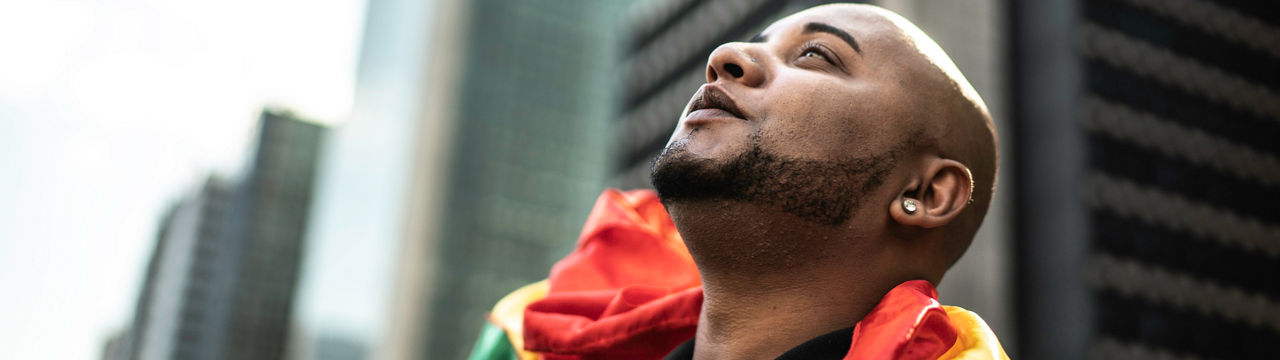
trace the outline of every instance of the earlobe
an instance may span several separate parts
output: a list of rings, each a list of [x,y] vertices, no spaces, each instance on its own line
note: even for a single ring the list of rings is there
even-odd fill
[[[902,225],[918,227],[924,225],[923,220],[923,203],[920,201],[919,196],[921,183],[917,180],[913,180],[901,191],[901,195],[891,202],[888,210],[891,218],[896,222]]]

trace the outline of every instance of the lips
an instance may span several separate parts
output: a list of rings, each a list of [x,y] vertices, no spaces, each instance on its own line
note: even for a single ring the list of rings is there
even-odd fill
[[[732,117],[744,120],[749,120],[741,109],[719,86],[706,86],[693,100],[689,108],[689,117],[694,118],[696,113],[698,118],[721,117]]]

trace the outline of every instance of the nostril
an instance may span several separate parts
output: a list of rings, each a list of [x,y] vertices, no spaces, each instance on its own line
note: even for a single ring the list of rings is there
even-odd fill
[[[744,74],[744,70],[739,66],[735,64],[730,63],[724,65],[725,70],[735,78],[741,78]]]

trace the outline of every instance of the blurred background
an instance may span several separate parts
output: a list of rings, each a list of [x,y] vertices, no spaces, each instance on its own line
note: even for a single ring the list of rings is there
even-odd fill
[[[17,1],[0,2],[0,257],[0,359],[465,359],[490,307],[505,293],[545,277],[552,263],[569,252],[595,197],[606,187],[647,188],[648,160],[660,150],[703,75],[706,56],[720,43],[746,39],[777,18],[825,0],[617,0],[603,1],[429,0]],[[941,284],[942,301],[975,310],[987,320],[1014,359],[1280,359],[1280,17],[1272,2],[1237,0],[885,0],[871,1],[913,21],[942,45],[989,105],[1000,133],[1002,165],[996,199],[972,247]]]

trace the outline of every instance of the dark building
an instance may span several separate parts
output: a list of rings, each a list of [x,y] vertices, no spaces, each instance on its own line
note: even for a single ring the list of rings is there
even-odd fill
[[[610,21],[621,9],[619,1],[565,2],[537,2],[498,0],[467,1],[466,40],[458,51],[463,54],[454,134],[445,189],[444,218],[440,225],[434,278],[432,283],[431,320],[426,324],[423,359],[450,359],[466,357],[491,306],[507,292],[546,277],[552,263],[570,251],[595,196],[601,191],[608,127],[612,59]]]
[[[1013,100],[1018,143],[1017,250],[1021,357],[1039,359],[1140,359],[1247,359],[1280,358],[1280,204],[1280,94],[1280,7],[1269,1],[1191,0],[1059,1],[1016,1],[1012,12]]]
[[[318,155],[325,129],[320,125],[301,121],[290,114],[268,111],[263,113],[253,161],[236,190],[231,204],[232,220],[227,227],[228,235],[240,249],[234,249],[226,264],[237,271],[229,288],[232,295],[226,314],[225,346],[221,359],[282,359],[285,354],[303,246],[303,234],[311,205],[311,197]]]
[[[284,354],[305,225],[317,152],[323,130],[320,126],[300,121],[288,113],[263,112],[254,159],[240,181],[234,182],[210,176],[198,192],[180,201],[164,217],[138,300],[133,322],[127,337],[127,359],[282,359]]]

